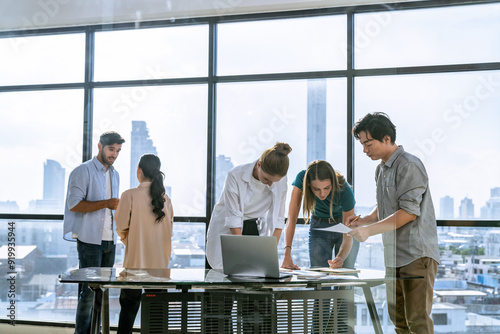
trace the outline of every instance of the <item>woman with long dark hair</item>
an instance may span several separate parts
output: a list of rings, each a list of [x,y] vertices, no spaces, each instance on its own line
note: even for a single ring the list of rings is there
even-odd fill
[[[115,217],[117,226],[116,230],[125,246],[124,268],[153,268],[164,269],[168,268],[171,254],[171,243],[173,224],[173,211],[170,199],[166,194],[163,182],[164,174],[160,171],[161,163],[159,158],[153,154],[144,154],[140,159],[137,170],[137,177],[140,183],[138,187],[125,191],[121,196]],[[118,334],[132,333],[133,326],[140,304],[142,289],[121,289],[120,302],[121,308],[118,327]]]

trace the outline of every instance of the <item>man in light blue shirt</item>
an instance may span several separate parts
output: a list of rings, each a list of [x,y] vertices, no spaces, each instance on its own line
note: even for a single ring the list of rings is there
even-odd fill
[[[116,239],[116,228],[113,217],[119,201],[119,175],[112,165],[119,155],[124,140],[117,132],[107,132],[101,135],[98,145],[98,154],[92,159],[83,163],[72,171],[69,177],[64,219],[64,240],[76,240],[80,268],[95,267],[110,267],[114,265]],[[76,315],[75,334],[89,334],[93,299],[93,293],[85,283],[80,292]],[[100,296],[95,297],[100,301]]]

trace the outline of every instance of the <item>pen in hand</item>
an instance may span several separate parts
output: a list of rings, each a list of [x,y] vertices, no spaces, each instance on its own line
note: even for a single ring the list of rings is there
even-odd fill
[[[355,217],[347,226],[348,227],[354,222],[359,219],[361,215],[359,215]]]

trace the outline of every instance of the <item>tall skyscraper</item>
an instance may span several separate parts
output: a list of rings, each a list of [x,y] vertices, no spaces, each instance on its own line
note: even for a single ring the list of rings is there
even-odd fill
[[[215,198],[214,202],[217,202],[223,189],[224,183],[227,176],[228,171],[234,167],[233,163],[231,162],[231,158],[223,155],[219,155],[216,159],[216,171]]]
[[[30,201],[28,211],[29,212],[60,213],[64,211],[64,195],[65,169],[60,164],[60,163],[54,160],[47,159],[44,165],[43,197],[44,198]]]
[[[137,187],[139,183],[135,172],[140,158],[144,154],[149,153],[153,154],[157,154],[156,148],[153,144],[153,141],[149,137],[149,129],[148,129],[145,121],[132,121],[131,142],[131,149],[130,188]]]
[[[64,194],[65,170],[60,163],[54,160],[48,159],[44,164],[44,172],[43,195],[43,200],[47,200],[54,201],[54,204],[58,205],[62,205],[64,201]]]
[[[492,188],[490,191],[490,197],[487,202],[485,206],[481,208],[481,219],[500,219],[500,187],[495,187],[497,188]]]
[[[326,156],[326,79],[312,79],[308,81],[307,117],[307,164],[318,159],[324,160]]]
[[[440,219],[453,219],[454,217],[454,199],[447,195],[447,196],[444,197],[440,199]]]
[[[500,198],[500,187],[497,187],[490,189],[490,197],[493,198]]]
[[[459,215],[460,219],[473,219],[474,217],[474,205],[472,201],[472,199],[465,197],[461,202],[459,210]]]

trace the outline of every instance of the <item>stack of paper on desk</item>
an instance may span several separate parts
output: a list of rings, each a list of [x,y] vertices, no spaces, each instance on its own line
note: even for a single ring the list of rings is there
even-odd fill
[[[295,275],[299,278],[315,278],[325,276],[328,274],[324,272],[313,271],[307,270],[298,270],[284,269],[282,268],[279,270],[289,272]]]
[[[359,273],[360,271],[359,269],[341,268],[333,268],[324,267],[320,268],[313,268],[307,269],[311,271],[316,271],[320,272],[336,274],[348,274]]]

